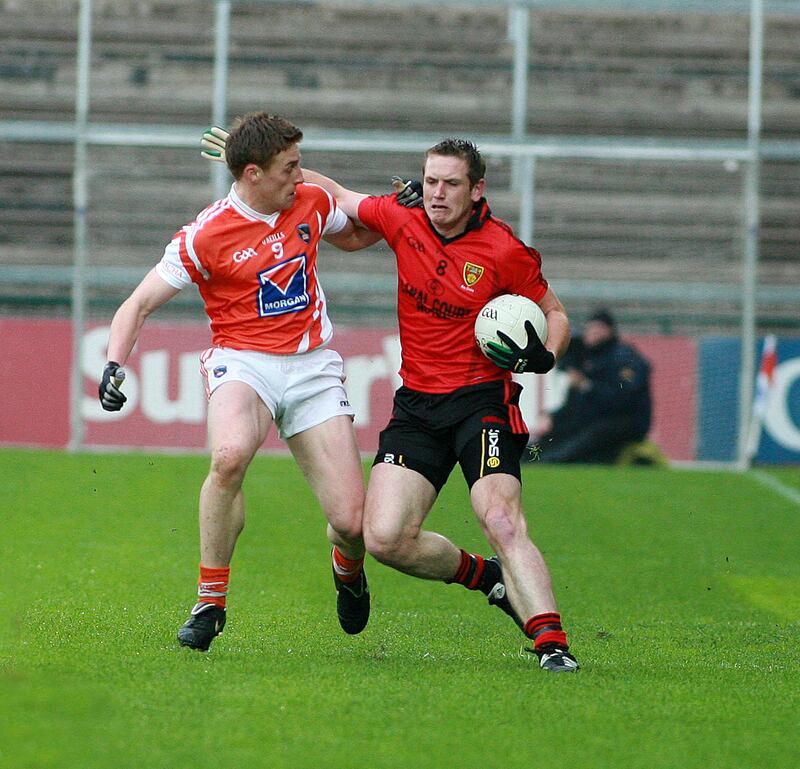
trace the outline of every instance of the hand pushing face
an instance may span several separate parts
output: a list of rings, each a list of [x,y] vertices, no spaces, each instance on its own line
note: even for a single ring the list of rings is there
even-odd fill
[[[461,158],[434,154],[428,157],[425,165],[423,181],[423,201],[425,210],[432,224],[439,234],[445,237],[453,237],[464,231],[472,211],[473,204],[482,198],[484,183],[482,179],[471,187],[466,161]]]

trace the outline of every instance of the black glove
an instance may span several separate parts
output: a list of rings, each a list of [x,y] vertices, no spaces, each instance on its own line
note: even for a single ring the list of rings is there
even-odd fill
[[[505,346],[500,345],[491,341],[487,343],[487,355],[498,367],[518,373],[529,372],[543,374],[552,369],[555,364],[555,357],[553,353],[547,350],[539,338],[531,322],[526,319],[525,326],[527,337],[527,344],[523,349],[504,333],[498,330],[497,334]]]
[[[392,179],[393,186],[397,192],[397,201],[406,208],[417,207],[423,206],[422,189],[422,183],[418,180],[414,179],[405,181],[399,176],[393,176]]]
[[[99,386],[99,397],[103,409],[112,412],[119,411],[127,400],[127,398],[119,389],[125,377],[124,371],[120,367],[118,363],[110,361],[105,365],[101,382]]]

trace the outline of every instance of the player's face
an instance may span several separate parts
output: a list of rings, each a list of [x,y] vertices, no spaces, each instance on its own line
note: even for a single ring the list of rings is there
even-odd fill
[[[439,234],[445,237],[453,237],[464,231],[472,211],[473,205],[483,195],[484,183],[481,179],[474,187],[470,185],[467,162],[457,157],[438,155],[430,155],[426,160],[423,178],[423,200],[424,208],[432,224]]]
[[[269,213],[290,208],[293,204],[295,199],[295,186],[303,181],[302,171],[300,166],[301,156],[298,145],[294,145],[275,156],[267,167],[259,169],[260,173],[254,181],[254,191],[260,203],[258,210]]]

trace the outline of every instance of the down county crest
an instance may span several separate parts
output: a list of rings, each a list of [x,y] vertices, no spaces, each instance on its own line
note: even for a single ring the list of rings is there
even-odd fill
[[[310,227],[308,223],[302,223],[297,226],[297,231],[300,238],[306,243],[310,243]]]
[[[466,262],[463,269],[463,275],[464,281],[467,286],[472,286],[480,280],[484,272],[484,267],[470,262]]]

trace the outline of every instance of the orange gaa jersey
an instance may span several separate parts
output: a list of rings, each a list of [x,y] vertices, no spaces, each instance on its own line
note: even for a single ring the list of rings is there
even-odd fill
[[[178,289],[192,282],[197,284],[210,321],[213,346],[280,354],[303,353],[327,344],[333,336],[333,328],[327,313],[325,295],[319,282],[316,263],[319,241],[323,235],[338,232],[346,226],[347,218],[327,192],[317,185],[299,184],[292,208],[267,215],[254,211],[239,198],[234,185],[228,195],[203,210],[196,219],[176,233],[156,269],[161,278]]]

